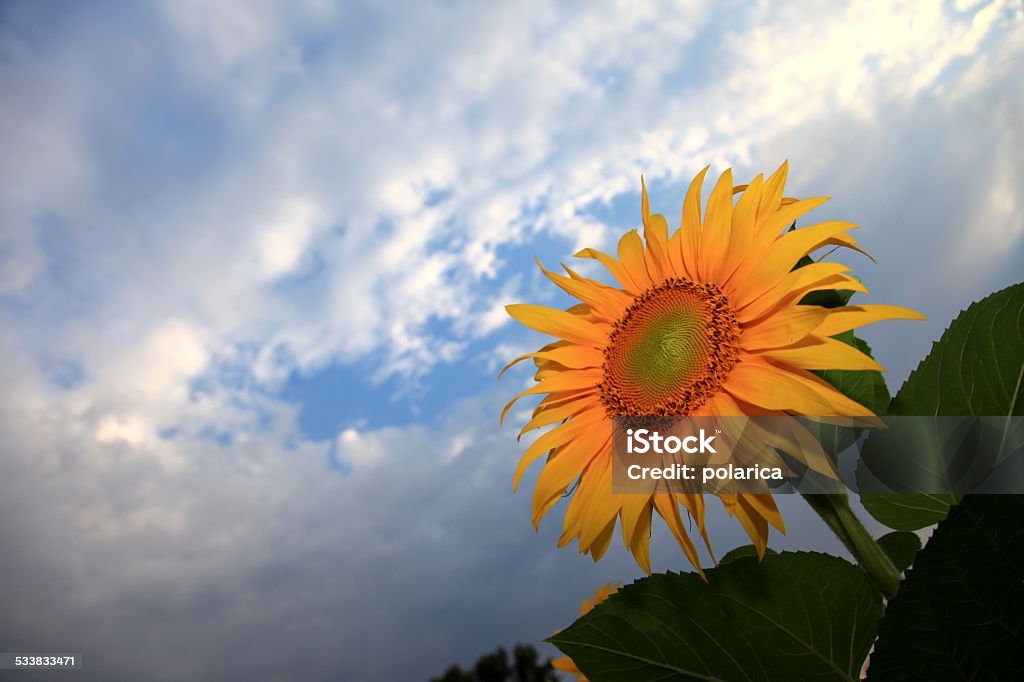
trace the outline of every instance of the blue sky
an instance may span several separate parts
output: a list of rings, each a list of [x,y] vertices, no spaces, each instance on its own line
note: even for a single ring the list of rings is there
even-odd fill
[[[634,579],[639,572],[621,546],[596,566],[570,549],[556,550],[558,511],[534,534],[529,521],[529,493],[511,494],[511,475],[523,447],[496,420],[503,402],[530,379],[525,368],[494,381],[504,362],[544,342],[503,314],[508,302],[565,303],[541,278],[533,257],[553,267],[583,246],[606,247],[639,222],[639,177],[646,176],[653,209],[675,219],[689,179],[708,163],[715,174],[731,166],[739,182],[790,160],[790,194],[835,197],[813,217],[859,223],[858,239],[880,262],[847,257],[878,301],[908,306],[928,314],[928,322],[879,324],[865,332],[896,388],[960,308],[1019,279],[1023,260],[1024,31],[1020,2],[736,3],[364,3],[171,0],[139,4],[11,2],[0,5],[0,383],[0,578],[16,595],[0,619],[0,647],[78,650],[104,679],[284,679],[304,660],[308,679],[421,680],[501,644],[538,640],[567,623],[597,584]],[[795,500],[786,499],[788,536],[771,541],[777,547],[839,551]],[[716,516],[711,533],[721,553],[743,541],[736,525]],[[656,569],[685,565],[659,529],[652,544]],[[238,654],[237,662],[219,671],[213,663],[223,650]]]

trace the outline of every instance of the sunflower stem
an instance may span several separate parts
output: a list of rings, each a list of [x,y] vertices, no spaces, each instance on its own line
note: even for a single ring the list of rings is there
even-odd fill
[[[900,583],[900,574],[880,546],[871,536],[851,508],[847,495],[843,492],[835,494],[804,494],[803,497],[841,541],[878,588],[888,599],[896,595]]]

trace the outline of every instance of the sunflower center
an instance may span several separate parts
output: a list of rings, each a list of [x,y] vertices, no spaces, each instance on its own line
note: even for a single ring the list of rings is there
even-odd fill
[[[604,378],[600,386],[602,402],[610,415],[644,416],[649,415],[685,415],[700,407],[717,392],[737,359],[740,328],[726,298],[714,284],[695,284],[687,279],[669,279],[638,296],[615,326],[605,349]]]

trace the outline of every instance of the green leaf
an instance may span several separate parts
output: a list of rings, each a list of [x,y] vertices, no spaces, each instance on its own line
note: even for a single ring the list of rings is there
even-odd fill
[[[992,294],[962,311],[907,380],[890,404],[887,415],[1019,416],[1024,414],[1024,282]],[[946,516],[950,507],[958,502],[960,496],[951,494],[919,495],[886,495],[862,494],[861,501],[871,515],[888,526],[900,530],[914,530],[934,524]],[[889,458],[916,457],[915,467],[940,474],[947,469],[942,448],[914,448],[897,452],[885,448],[885,439],[868,438],[857,473],[858,481],[866,482],[872,460],[882,464]]]
[[[992,294],[962,311],[903,385],[888,410],[888,415],[989,415],[993,416],[1024,415],[1024,282]]]
[[[898,571],[903,572],[913,563],[915,555],[921,548],[921,540],[915,533],[904,531],[895,531],[876,540]]]
[[[599,682],[662,682],[688,680],[858,679],[862,663],[873,641],[882,608],[881,599],[864,572],[838,557],[804,552],[768,555],[760,564],[752,557],[738,557],[707,571],[707,583],[695,574],[657,574],[630,584],[549,640],[569,656],[589,679]]]
[[[1024,582],[1024,495],[969,495],[941,522],[926,547],[919,552],[898,594],[890,601],[879,627],[879,638],[869,666],[868,680],[1017,680],[1024,669]]]
[[[891,528],[903,531],[913,531],[935,524],[947,515],[951,506],[955,505],[961,496],[950,494],[862,494],[860,498],[863,506],[876,520]]]

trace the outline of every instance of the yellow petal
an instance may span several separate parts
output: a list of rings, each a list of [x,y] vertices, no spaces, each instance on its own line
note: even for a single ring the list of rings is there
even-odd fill
[[[818,248],[822,248],[829,245],[846,248],[853,250],[869,258],[872,262],[877,263],[877,261],[871,254],[857,246],[857,240],[847,235],[838,235],[838,236],[825,239],[816,246],[814,250]]]
[[[592,493],[589,488],[583,485],[588,476],[588,471],[585,471],[580,480],[575,492],[571,497],[563,521],[563,531],[556,545],[561,548],[567,545],[574,538],[578,536],[582,515],[582,510]]]
[[[622,292],[585,278],[577,277],[567,277],[548,271],[537,258],[537,264],[546,277],[567,293],[588,304],[591,311],[594,315],[610,321],[616,321],[624,309],[630,304],[631,298]]]
[[[648,196],[644,176],[641,174],[642,192],[642,221],[644,226],[647,226],[650,214],[650,210]]]
[[[644,246],[637,230],[630,230],[621,237],[618,247],[618,253],[619,259],[631,278],[642,291],[650,287],[652,283],[644,258]]]
[[[761,223],[770,215],[776,212],[780,206],[783,195],[784,187],[788,172],[788,161],[785,161],[768,179],[761,197],[758,209],[758,222]]]
[[[682,249],[682,240],[683,234],[681,230],[677,229],[670,237],[667,244],[667,255],[669,262],[669,272],[666,273],[667,276],[682,277],[689,277],[683,264]]]
[[[646,289],[634,281],[627,270],[620,261],[615,258],[594,249],[586,248],[576,253],[574,257],[593,259],[597,260],[608,269],[613,276],[625,290],[635,295],[642,293]]]
[[[536,373],[537,380],[543,384],[544,391],[550,393],[561,391],[571,391],[595,387],[603,380],[603,368],[590,367],[592,368],[576,369],[553,368],[541,369]]]
[[[553,450],[588,432],[588,430],[602,428],[611,431],[611,426],[602,408],[599,407],[583,412],[561,425],[541,435],[535,442],[530,445],[520,460],[514,475],[513,491],[516,490],[522,476],[533,461]]]
[[[841,341],[827,337],[809,336],[793,346],[762,351],[757,355],[806,370],[869,370],[882,372],[886,370],[869,356],[856,348]]]
[[[586,399],[597,400],[596,388],[586,391],[582,391],[562,392],[545,396],[538,404],[533,411],[534,416],[547,409],[551,409],[577,400]]]
[[[893,319],[924,320],[928,318],[913,310],[897,306],[878,304],[869,304],[865,305],[852,306],[830,309],[830,313],[815,331],[816,336],[831,336],[875,322]]]
[[[809,287],[838,274],[846,273],[850,269],[841,263],[831,262],[818,262],[791,271],[773,288],[750,295],[744,296],[742,292],[732,292],[737,320],[741,322],[748,322],[757,319],[797,291],[810,292]]]
[[[647,247],[645,258],[648,272],[654,280],[659,281],[665,278],[666,267],[669,262],[667,251],[668,235],[667,220],[660,214],[651,215],[645,182],[642,175],[642,220],[644,228],[644,237]]]
[[[771,239],[777,237],[795,221],[829,200],[829,197],[815,197],[797,201],[782,207],[775,213],[765,217],[763,221],[758,228],[758,241],[762,241],[761,236],[771,241]]]
[[[752,351],[789,346],[796,343],[818,328],[827,315],[828,310],[819,306],[797,305],[765,318],[744,328],[741,338],[741,347],[747,351]]]
[[[549,376],[551,383],[541,384],[536,385],[519,393],[507,403],[500,417],[500,424],[503,422],[512,406],[522,398],[526,396],[562,391],[566,392],[566,398],[574,398],[580,395],[596,393],[596,384],[593,380],[578,375],[574,378],[568,376],[559,378],[559,374],[569,375],[569,372],[559,372]]]
[[[655,214],[650,217],[644,232],[644,239],[646,244],[645,261],[648,272],[654,282],[659,282],[667,278],[672,271],[668,250],[668,229],[667,222],[664,216],[660,214]]]
[[[546,351],[542,351],[524,354],[506,365],[497,376],[499,380],[508,369],[522,361],[529,358],[556,363],[567,368],[578,369],[600,367],[603,362],[603,356],[599,350],[584,346],[572,345]]]
[[[611,430],[606,433],[585,434],[555,451],[542,470],[534,491],[533,506],[533,522],[536,529],[541,518],[555,501],[564,494],[568,486],[579,477],[587,464],[610,448]]]
[[[733,204],[732,195],[733,182],[731,169],[727,169],[720,177],[710,196],[701,234],[701,247],[698,260],[701,276],[707,281],[715,281],[722,262],[726,254],[731,234]]]
[[[823,240],[833,237],[857,226],[841,221],[830,221],[790,231],[780,236],[765,249],[763,258],[746,262],[741,265],[733,276],[733,280],[740,279],[735,283],[736,287],[746,286],[753,295],[767,290],[779,283],[793,268],[799,259],[818,248]],[[735,305],[742,305],[748,299]]]
[[[576,315],[565,311],[533,304],[512,304],[505,307],[509,314],[515,319],[526,326],[537,331],[584,345],[589,345],[600,348],[604,346],[607,341],[607,335],[600,331],[596,326]]]
[[[590,550],[592,546],[605,531],[609,523],[613,523],[617,519],[620,508],[618,501],[619,495],[614,495],[611,491],[611,480],[612,474],[610,461],[611,457],[609,452],[606,457],[598,458],[592,465],[596,470],[597,475],[588,482],[594,488],[594,492],[590,497],[582,515],[579,538],[581,551],[585,552]]]
[[[748,416],[753,413],[745,411],[739,407],[734,399],[727,392],[721,391],[712,397],[710,401],[714,415],[719,416]]]
[[[804,284],[792,290],[778,301],[776,308],[756,317],[774,314],[774,312],[799,303],[806,295],[815,291],[832,290],[844,290],[868,294],[869,292],[860,281],[843,274],[837,274]],[[760,304],[751,307],[751,314],[757,312],[764,304]],[[746,314],[745,312],[737,315],[737,319]],[[765,303],[771,303],[769,296]]]
[[[783,520],[774,501],[774,496],[770,494],[752,494],[743,496],[751,509],[785,535],[785,525]]]
[[[531,420],[524,425],[517,436],[517,441],[529,431],[563,421],[589,407],[593,405],[594,398],[589,395],[584,395],[576,399],[564,402],[564,403],[537,411]]]
[[[704,577],[703,571],[700,565],[700,558],[695,546],[687,533],[679,512],[677,499],[673,496],[668,494],[654,494],[653,500],[655,508],[661,517],[665,520],[677,542],[699,574]]]
[[[613,517],[590,545],[589,550],[592,559],[595,563],[601,559],[607,551],[610,546],[613,537],[616,524],[616,519]]]
[[[780,418],[769,420],[750,420],[747,425],[761,442],[786,454],[826,477],[837,479],[841,476],[836,470],[834,462],[824,451],[819,440],[795,419]]]
[[[551,665],[556,669],[565,672],[572,673],[577,675],[577,682],[587,682],[586,679],[570,657],[566,656],[551,660]]]
[[[874,416],[869,409],[847,397],[822,380],[802,370],[785,370],[767,363],[746,359],[733,368],[723,387],[730,395],[753,405],[773,410],[783,410],[791,414],[810,416]]]
[[[767,521],[751,509],[745,495],[738,495],[737,503],[732,510],[755,546],[759,560],[763,558],[767,545],[769,531]]]
[[[721,281],[727,280],[747,254],[755,232],[758,206],[764,187],[763,175],[758,175],[749,185],[743,187],[743,191],[733,210],[731,236],[725,261],[717,274]]]
[[[608,495],[608,489],[595,484],[602,475],[610,472],[609,458],[602,456],[596,458],[589,463],[581,476],[575,492],[572,496],[565,516],[563,533],[559,541],[560,548],[574,538],[579,538],[587,521],[587,513],[594,498]],[[587,550],[581,544],[580,550],[581,554]]]
[[[633,555],[638,564],[646,573],[651,574],[649,546],[652,514],[652,504],[648,496],[637,494],[625,494],[623,498],[621,514],[623,540]]]
[[[710,166],[706,166],[694,179],[689,186],[684,202],[681,219],[681,237],[680,244],[683,267],[691,280],[699,281],[699,273],[697,260],[700,248],[701,226],[701,197],[702,183]]]
[[[572,279],[577,281],[586,282],[588,286],[597,290],[607,299],[614,302],[623,309],[628,307],[632,304],[634,297],[629,294],[624,290],[607,285],[601,282],[584,277],[580,275],[566,265],[562,264],[562,266]]]

